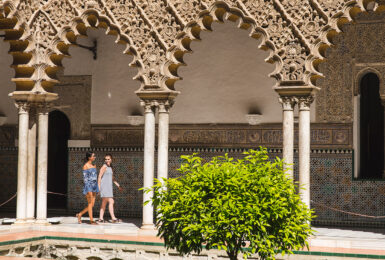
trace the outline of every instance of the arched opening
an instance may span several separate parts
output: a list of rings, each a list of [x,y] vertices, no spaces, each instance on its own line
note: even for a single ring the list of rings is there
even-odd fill
[[[63,112],[55,110],[49,114],[49,134],[48,157],[48,179],[47,190],[53,192],[58,193],[67,194],[68,159],[68,140],[70,137],[70,122],[67,117]],[[66,196],[52,194],[48,194],[47,204],[48,208],[55,209],[61,209],[66,208],[67,202]]]
[[[264,61],[268,53],[257,48],[259,41],[250,37],[247,31],[238,28],[236,24],[230,21],[222,23],[212,23],[212,31],[203,31],[200,36],[201,41],[195,41],[191,43],[192,53],[184,55],[184,60],[187,65],[180,68],[179,73],[182,79],[175,84],[175,89],[182,93],[178,96],[170,114],[170,124],[199,125],[203,127],[208,124],[228,124],[233,126],[247,123],[246,114],[261,114],[261,123],[281,123],[282,112],[277,100],[277,93],[271,88],[276,84],[276,80],[268,76],[273,71],[275,66]]]
[[[383,177],[384,165],[384,111],[379,94],[379,79],[375,73],[368,73],[361,79],[360,86],[360,152],[359,150],[360,158],[360,178],[364,178],[377,179]]]
[[[94,41],[97,41],[97,60],[93,58],[93,53],[83,48],[71,46],[68,51],[72,58],[63,60],[64,72],[59,78],[62,84],[55,89],[59,95],[59,102],[71,122],[71,139],[68,150],[69,154],[68,183],[68,212],[77,213],[86,206],[86,200],[82,192],[83,188],[83,176],[81,170],[84,164],[83,159],[87,150],[96,151],[96,159],[94,163],[99,171],[104,162],[103,158],[106,153],[111,153],[114,159],[114,176],[119,183],[128,187],[121,192],[114,191],[115,209],[115,214],[121,217],[126,216],[137,217],[141,216],[142,208],[142,192],[138,190],[143,186],[143,154],[129,151],[125,149],[118,151],[115,147],[125,147],[131,139],[132,129],[139,134],[137,139],[139,144],[143,140],[141,136],[142,126],[132,126],[128,124],[127,116],[141,114],[142,110],[138,98],[134,93],[140,86],[139,82],[132,79],[137,73],[137,69],[126,66],[133,60],[133,55],[122,55],[126,46],[116,44],[114,35],[106,35],[106,29],[88,28],[86,38],[79,37],[77,43],[86,46],[92,46]],[[101,200],[97,200],[94,209],[99,210]],[[115,137],[109,139],[104,138],[111,134]],[[90,140],[87,145],[79,141]],[[122,133],[128,133],[123,138]],[[103,146],[103,151],[98,149]],[[117,127],[121,130],[116,131]],[[116,138],[117,133],[120,137]]]

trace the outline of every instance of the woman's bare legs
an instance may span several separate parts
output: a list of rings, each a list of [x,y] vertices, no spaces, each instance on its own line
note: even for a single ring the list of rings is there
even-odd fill
[[[77,214],[78,219],[81,219],[81,216],[87,212],[87,210],[90,218],[90,221],[91,223],[94,222],[93,219],[93,208],[95,201],[95,199],[96,197],[94,192],[89,192],[86,194],[86,198],[88,203],[87,207],[82,210],[79,214]]]
[[[92,194],[87,198],[89,198],[88,201],[89,205],[88,203],[88,212],[90,220],[91,225],[93,222],[94,224],[93,215],[93,207],[95,203],[96,198],[96,194],[93,192],[89,192]]]
[[[113,220],[117,219],[116,218],[114,214],[114,199],[112,198],[108,198],[109,206],[109,212],[112,219]]]
[[[100,210],[99,220],[103,220],[104,216],[105,209],[108,201],[108,198],[102,198],[102,202]]]

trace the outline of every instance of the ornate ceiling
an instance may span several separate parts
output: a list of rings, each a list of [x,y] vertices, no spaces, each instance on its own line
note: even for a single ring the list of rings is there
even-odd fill
[[[317,78],[322,76],[318,70],[318,64],[324,60],[325,50],[331,45],[332,38],[339,33],[342,25],[353,20],[358,13],[373,9],[381,12],[384,8],[381,1],[361,0],[357,1],[345,0],[226,0],[219,1],[211,0],[52,0],[0,0],[0,28],[6,32],[5,40],[10,42],[10,53],[14,59],[12,66],[15,70],[16,91],[50,92],[56,81],[56,72],[62,65],[62,59],[69,55],[68,50],[79,35],[86,35],[87,28],[92,27],[106,28],[108,34],[116,35],[116,42],[126,45],[125,53],[133,55],[134,59],[130,65],[138,68],[138,73],[135,78],[142,83],[138,93],[174,93],[174,82],[180,79],[177,72],[179,66],[186,65],[183,60],[183,54],[191,52],[190,42],[198,40],[201,30],[210,30],[212,22],[229,20],[237,22],[240,28],[248,30],[252,38],[262,38],[259,48],[269,51],[267,62],[276,64],[276,69],[271,74],[280,86],[314,86]]]

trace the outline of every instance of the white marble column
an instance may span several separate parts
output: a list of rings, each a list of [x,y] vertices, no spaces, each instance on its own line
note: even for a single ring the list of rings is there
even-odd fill
[[[26,214],[27,222],[34,222],[35,216],[35,178],[36,156],[36,133],[37,127],[35,122],[31,122],[32,124],[29,129],[28,136],[28,162],[27,185],[27,203]],[[31,113],[31,120],[33,118],[32,113],[36,112],[32,110]]]
[[[142,104],[145,110],[144,143],[144,188],[148,188],[154,186],[154,164],[155,142],[155,106],[151,103],[143,102]],[[155,227],[153,222],[154,214],[154,210],[153,205],[151,202],[143,206],[143,220],[141,229],[154,229]],[[143,194],[143,202],[150,200],[153,196],[153,191]]]
[[[18,164],[17,187],[17,199],[16,216],[16,220],[15,224],[22,224],[26,223],[26,213],[27,191],[27,182],[28,160],[28,138],[29,116],[29,105],[23,102],[17,103],[19,114],[19,120],[18,147]]]
[[[159,116],[158,133],[158,165],[157,169],[158,171],[158,175],[157,177],[161,182],[163,178],[168,179],[168,155],[169,133],[169,112],[170,106],[167,100],[165,103],[159,104],[159,108],[158,112]]]
[[[283,96],[278,99],[282,105],[283,111],[283,149],[284,169],[289,176],[294,179],[293,172],[294,164],[293,166],[294,160],[293,161],[294,153],[294,108],[297,101],[295,97]]]
[[[47,175],[48,153],[48,109],[45,105],[38,108],[38,149],[37,186],[37,193],[36,224],[48,224],[47,217]]]
[[[298,98],[299,112],[299,184],[304,189],[300,189],[300,195],[304,203],[310,208],[310,146],[310,139],[311,141],[310,132],[310,106],[313,101],[313,96],[306,96]]]

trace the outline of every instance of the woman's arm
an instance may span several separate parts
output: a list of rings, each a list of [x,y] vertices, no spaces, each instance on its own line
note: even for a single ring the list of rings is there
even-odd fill
[[[120,191],[122,190],[122,188],[116,180],[115,181],[114,175],[112,175],[113,183],[117,186]]]
[[[104,164],[101,168],[99,174],[98,179],[98,183],[99,191],[101,186],[101,181],[102,177],[104,174],[106,169],[106,165]]]

